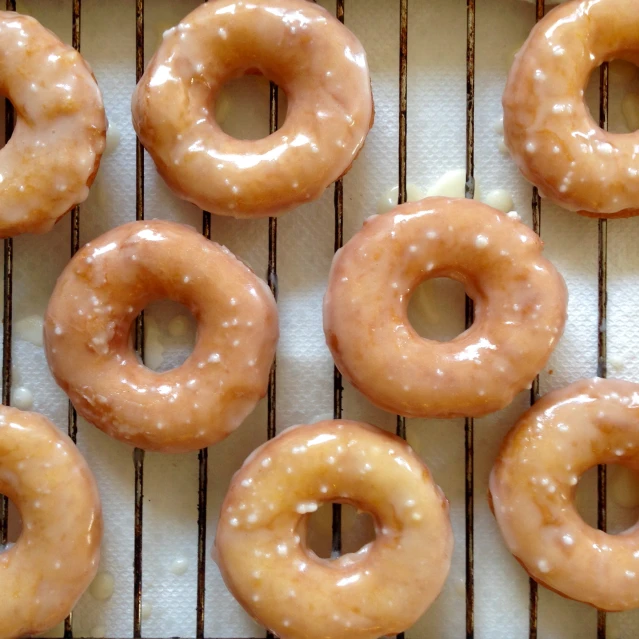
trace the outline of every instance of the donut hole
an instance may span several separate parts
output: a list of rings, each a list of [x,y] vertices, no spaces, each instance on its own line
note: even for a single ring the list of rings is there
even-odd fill
[[[145,366],[156,372],[164,372],[179,367],[192,353],[195,345],[196,337],[196,322],[189,309],[178,303],[167,299],[150,303],[145,309]]]
[[[4,547],[0,545],[0,553],[8,549],[10,544],[16,543],[22,532],[22,520],[20,512],[16,505],[10,500],[8,500],[8,524],[7,537],[8,545]]]
[[[215,99],[215,118],[217,123],[226,134],[236,139],[243,140],[256,140],[266,138],[269,134],[270,92],[270,83],[267,77],[260,74],[249,74],[229,80],[221,89]],[[287,109],[287,101],[285,92],[281,89],[278,94],[278,127],[285,121]]]
[[[607,532],[611,534],[619,534],[636,525],[639,520],[639,473],[624,466],[616,464],[610,464],[606,465],[607,473]],[[586,523],[595,528],[597,527],[598,500],[597,493],[598,478],[597,467],[592,467],[580,477],[576,490],[575,503],[577,510]]]
[[[375,540],[375,526],[373,517],[367,512],[358,511],[355,507],[344,503],[341,508],[341,555],[355,553],[367,544]],[[332,533],[333,509],[331,503],[320,504],[319,509],[308,517],[307,526],[307,547],[319,557],[327,559],[336,557],[332,555]]]
[[[448,278],[433,278],[422,282],[415,290],[410,299],[408,309],[408,318],[413,328],[421,337],[441,342],[450,341],[465,331],[464,313],[466,292],[463,285],[458,281]]]
[[[609,63],[609,102],[608,129],[610,133],[625,134],[639,130],[639,69],[631,62],[624,60],[614,60]],[[601,66],[592,70],[585,92],[585,103],[594,121],[599,124],[600,104],[599,99]]]

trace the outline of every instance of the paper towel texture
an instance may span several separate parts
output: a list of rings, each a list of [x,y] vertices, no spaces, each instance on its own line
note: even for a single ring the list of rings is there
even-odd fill
[[[278,260],[281,337],[278,354],[277,430],[332,415],[332,362],[322,334],[321,302],[334,249],[333,192],[330,188],[322,199],[278,220]],[[427,188],[446,171],[465,167],[466,51],[466,0],[413,0],[409,10],[408,99],[408,181]],[[143,601],[151,612],[143,622],[144,637],[195,636],[196,618],[198,455],[146,455],[144,484]],[[108,118],[119,134],[119,143],[105,159],[81,215],[82,244],[110,228],[135,218],[135,137],[130,120],[130,97],[135,84],[135,2],[131,0],[82,0],[82,52],[92,66],[104,94]],[[398,182],[398,132],[399,2],[390,0],[345,0],[346,24],[359,36],[368,52],[376,104],[376,121],[363,152],[344,182],[344,228],[347,241],[376,210],[378,198]],[[132,636],[134,479],[132,451],[80,419],[78,441],[99,482],[104,506],[105,532],[101,569],[114,575],[114,595],[105,603],[85,594],[73,617],[75,635]],[[487,478],[502,437],[530,402],[525,392],[506,411],[475,421],[475,637],[497,639],[528,636],[528,578],[504,547],[486,501]],[[512,56],[534,23],[534,6],[515,0],[484,0],[476,2],[476,175],[484,191],[508,189],[524,222],[531,222],[531,188],[499,149],[500,135],[494,130],[501,113],[500,97]],[[565,335],[541,379],[542,393],[597,371],[597,223],[543,202],[541,229],[547,255],[565,275],[570,293],[569,318]],[[442,596],[407,636],[416,639],[461,637],[465,628],[464,420],[407,420],[408,439],[429,466],[450,500],[456,546],[450,575]],[[634,292],[639,271],[639,218],[608,223],[609,279],[608,347],[615,366],[609,374],[629,379],[638,378],[639,298]],[[69,216],[47,235],[16,238],[14,245],[14,320],[43,312],[57,277],[69,258]],[[209,451],[208,535],[207,554],[211,550],[219,506],[231,477],[246,456],[266,438],[266,410],[263,402],[235,434]],[[42,348],[14,337],[12,348],[16,383],[33,391],[35,408],[66,429],[68,403],[48,372]],[[261,637],[265,631],[254,624],[228,594],[212,559],[206,565],[206,637]],[[539,636],[548,639],[587,639],[596,637],[596,612],[540,588]],[[225,244],[263,276],[267,266],[267,222],[213,218],[212,239]],[[145,165],[145,216],[185,222],[201,228],[202,212],[172,196],[146,156]],[[227,127],[264,135],[268,132],[268,93],[258,80],[235,89]],[[145,55],[149,60],[163,33],[199,3],[194,0],[148,0],[145,15]],[[31,13],[68,43],[71,38],[71,0],[18,0],[18,10]],[[164,367],[177,363],[187,350],[188,337],[169,334],[171,320],[181,310],[162,304],[148,312],[165,352],[154,349]],[[431,290],[433,317],[454,333],[464,330],[463,294],[459,288],[435,286]],[[344,415],[394,430],[396,418],[375,408],[349,387],[345,388]],[[624,129],[619,106],[629,76],[611,73],[611,128]],[[638,614],[609,615],[610,639],[637,636]],[[595,481],[591,472],[580,492],[589,518],[594,514]],[[610,504],[611,527],[630,522],[635,514]],[[182,575],[171,570],[176,559],[185,570]],[[589,96],[597,103],[595,86]],[[321,2],[332,11],[335,3]]]

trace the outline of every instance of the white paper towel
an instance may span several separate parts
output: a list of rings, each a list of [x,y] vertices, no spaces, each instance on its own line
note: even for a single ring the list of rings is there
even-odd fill
[[[278,353],[277,404],[278,429],[332,414],[332,362],[322,334],[321,301],[333,252],[333,197],[331,188],[322,199],[278,220],[281,341]],[[410,3],[409,26],[408,181],[427,188],[446,170],[465,167],[466,0],[416,0]],[[142,622],[144,636],[195,636],[198,455],[165,456],[147,453],[145,467],[143,601],[151,606],[151,615]],[[105,158],[81,217],[81,243],[135,217],[135,137],[130,122],[129,101],[135,82],[135,4],[134,0],[82,1],[82,51],[93,68],[104,94],[108,116],[122,138],[114,152]],[[376,122],[363,152],[344,182],[345,239],[356,233],[384,191],[397,184],[399,3],[388,0],[346,0],[346,24],[360,37],[368,52],[376,104]],[[475,625],[477,638],[508,639],[528,634],[528,579],[502,544],[486,501],[487,477],[502,437],[530,401],[524,392],[510,408],[475,423]],[[109,637],[131,637],[133,614],[133,452],[80,419],[78,441],[98,480],[104,505],[105,527],[102,568],[115,576],[114,595],[104,603],[85,594],[74,614],[74,632],[85,635],[104,630]],[[516,0],[477,1],[476,122],[476,173],[485,194],[496,187],[509,190],[522,217],[530,224],[531,189],[499,149],[499,136],[493,129],[501,114],[500,96],[513,51],[520,46],[534,21],[534,8]],[[597,223],[543,203],[542,228],[547,254],[566,277],[570,293],[569,318],[565,336],[542,377],[542,392],[596,372],[597,276]],[[429,465],[450,500],[456,544],[451,573],[442,596],[407,636],[445,639],[464,635],[464,420],[408,420],[408,439]],[[619,377],[638,379],[639,326],[633,320],[639,312],[639,298],[633,292],[639,270],[639,219],[609,222],[609,355],[615,360]],[[49,235],[15,239],[14,320],[43,311],[53,286],[69,255],[69,220],[67,216]],[[219,505],[233,472],[266,435],[266,410],[263,402],[237,432],[209,452],[208,553],[212,544]],[[67,402],[48,372],[42,349],[14,337],[13,350],[16,374],[34,394],[35,407],[66,429]],[[208,560],[206,576],[206,637],[261,636],[264,632],[249,620],[225,589],[214,562]],[[539,627],[543,639],[595,638],[596,612],[540,588]],[[264,275],[267,262],[267,223],[213,218],[212,235]],[[147,156],[145,176],[145,215],[181,221],[201,227],[201,212],[171,196]],[[152,0],[146,3],[145,25],[146,55],[149,60],[163,30],[178,22],[198,1]],[[18,0],[18,9],[34,15],[69,43],[71,36],[71,0]],[[440,323],[463,330],[463,297],[459,289],[436,285],[434,303]],[[394,429],[396,418],[373,407],[348,386],[344,397],[344,416]],[[230,117],[248,118],[255,134],[267,133],[268,99],[264,90],[253,100],[246,97]],[[152,309],[167,348],[165,365],[179,361],[181,338],[167,338],[168,323],[177,311],[165,305]],[[610,639],[636,636],[639,616],[631,613],[609,616]],[[611,75],[611,126],[621,128],[620,103],[627,77]],[[593,473],[584,482],[583,509],[592,518],[595,488]],[[630,514],[610,505],[611,525],[629,521]],[[186,560],[186,573],[178,576],[170,570],[175,559]]]

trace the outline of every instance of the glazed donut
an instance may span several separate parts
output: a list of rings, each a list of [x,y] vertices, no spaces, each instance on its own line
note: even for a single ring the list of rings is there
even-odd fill
[[[639,470],[639,385],[619,380],[592,379],[579,381],[561,390],[550,393],[526,412],[507,436],[491,474],[489,483],[491,506],[508,548],[535,580],[566,597],[587,603],[602,610],[619,611],[639,607],[639,526],[617,535],[606,534],[585,524],[574,504],[576,486],[581,475],[594,465],[612,463]]]
[[[132,102],[133,124],[141,142],[149,152],[161,176],[177,196],[213,213],[238,217],[260,217],[282,214],[302,203],[317,199],[329,185],[347,172],[362,147],[373,120],[373,105],[369,72],[363,47],[354,35],[322,7],[305,0],[252,1],[218,0],[199,6],[176,27],[165,32],[163,42],[147,68],[134,93]],[[226,82],[250,72],[261,72],[285,91],[288,97],[288,112],[283,126],[275,133],[261,140],[239,140],[226,135],[216,123],[211,105]]]
[[[639,56],[639,13],[636,0],[574,0],[552,10],[538,23],[517,55],[510,73],[503,98],[505,143],[523,175],[540,189],[541,193],[565,208],[600,217],[621,217],[639,214],[639,133],[623,134],[610,133],[601,129],[590,114],[583,97],[591,72],[606,61],[621,57],[635,63]]]
[[[542,255],[542,244],[538,236],[525,225],[477,201],[462,199],[428,198],[416,203],[405,204],[388,213],[369,218],[362,229],[334,257],[324,302],[324,327],[327,343],[340,372],[373,403],[383,409],[410,417],[441,417],[480,416],[506,407],[518,392],[527,387],[547,361],[563,330],[566,317],[567,292],[562,277]],[[445,344],[420,337],[409,323],[407,312],[411,295],[423,280],[445,276],[460,281],[475,304],[475,321],[468,330]]]
[[[214,555],[228,588],[248,613],[283,639],[328,639],[347,636],[353,639],[372,639],[401,632],[414,623],[438,596],[449,571],[453,541],[447,501],[421,460],[403,440],[366,424],[341,420],[288,429],[256,450],[234,477],[224,501],[218,525]],[[317,557],[306,545],[307,516],[323,502],[348,503],[374,516],[377,538],[356,553],[345,554],[333,561]]]
[[[0,153],[0,198],[2,205],[0,216],[0,237],[4,238],[23,233],[43,233],[49,231],[60,217],[87,197],[105,147],[107,123],[100,91],[88,65],[78,52],[64,43],[32,17],[0,11],[0,92],[11,100],[16,112],[15,132]]]
[[[71,260],[59,278],[48,305],[44,326],[44,340],[48,363],[55,378],[81,415],[111,436],[143,449],[170,452],[197,450],[221,440],[238,427],[265,394],[278,336],[277,308],[269,288],[225,248],[211,242],[189,227],[160,220],[126,224],[110,231],[82,248]],[[159,374],[141,365],[130,343],[131,325],[148,303],[166,297],[187,306],[198,323],[198,334],[193,352],[181,366]]]
[[[5,639],[35,635],[50,629],[65,618],[94,578],[99,564],[102,533],[102,514],[97,486],[85,461],[72,441],[43,416],[3,406],[0,410],[0,492],[14,502],[21,515],[23,530],[14,546],[0,553],[0,638]]]

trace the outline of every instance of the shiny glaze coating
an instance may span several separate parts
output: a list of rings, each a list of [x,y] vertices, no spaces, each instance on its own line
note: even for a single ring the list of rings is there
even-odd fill
[[[115,228],[83,247],[70,261],[57,282],[45,316],[44,337],[48,363],[55,378],[83,417],[111,436],[143,449],[171,452],[197,450],[221,440],[239,426],[265,392],[278,337],[277,305],[267,285],[225,248],[209,241],[190,227],[163,221],[134,222]],[[168,298],[189,308],[198,323],[197,339],[193,352],[181,366],[158,374],[140,364],[131,344],[131,328],[138,314],[152,301]]]
[[[542,194],[566,208],[601,217],[621,217],[639,214],[639,133],[623,134],[610,133],[601,129],[590,114],[583,97],[591,73],[604,62],[620,57],[635,63],[639,58],[639,4],[634,0],[574,0],[552,10],[535,27],[517,55],[509,76],[503,99],[505,143],[524,176],[539,188]]]
[[[214,213],[238,217],[261,217],[281,214],[302,203],[319,198],[327,186],[347,172],[363,144],[373,120],[373,106],[369,74],[364,48],[353,34],[321,6],[302,0],[215,0],[199,6],[174,28],[169,29],[135,90],[132,103],[133,123],[140,139],[152,157],[160,174],[176,195]],[[236,140],[222,131],[215,120],[212,105],[225,82],[250,72],[263,73],[288,95],[288,111],[284,125],[275,133],[261,140]]]
[[[88,65],[78,52],[62,42],[34,18],[12,12],[0,11],[0,92],[11,100],[16,112],[15,130],[10,140],[0,152],[0,237],[4,238],[23,233],[43,233],[49,231],[58,219],[73,207],[86,199],[98,168],[105,145],[107,123],[100,91]]]
[[[99,495],[95,481],[84,459],[71,440],[43,416],[3,406],[0,410],[0,493],[11,499],[21,513],[23,530],[14,546],[0,553],[0,639],[12,639],[44,632],[63,620],[92,581],[98,569],[102,534],[102,516]]]
[[[518,392],[527,387],[547,361],[563,330],[566,317],[567,294],[563,278],[542,255],[542,243],[537,235],[525,225],[479,202],[463,199],[431,198],[401,206],[388,213],[367,219],[363,228],[334,257],[324,304],[324,328],[328,345],[340,371],[374,404],[386,410],[410,417],[447,417],[484,415],[507,406]],[[449,342],[440,342],[420,337],[410,324],[406,313],[411,295],[424,279],[447,277],[460,281],[475,304],[475,321],[469,329]]]
[[[639,607],[639,528],[635,526],[619,535],[606,534],[587,525],[579,515],[574,502],[577,483],[582,473],[598,464],[620,464],[639,471],[639,385],[619,380],[590,379],[580,381],[547,395],[526,412],[507,436],[491,474],[489,482],[492,508],[508,548],[535,580],[569,598],[585,602],[603,610],[618,611]]]
[[[434,482],[427,468],[404,441],[376,427],[341,419],[288,429],[256,450],[235,475],[223,504],[216,537],[214,554],[228,588],[248,613],[283,639],[376,639],[383,635],[394,635],[412,625],[437,597],[449,572],[453,543],[447,500]],[[356,553],[346,554],[335,560],[318,558],[306,545],[308,514],[327,502],[349,503],[374,516],[377,538]]]

